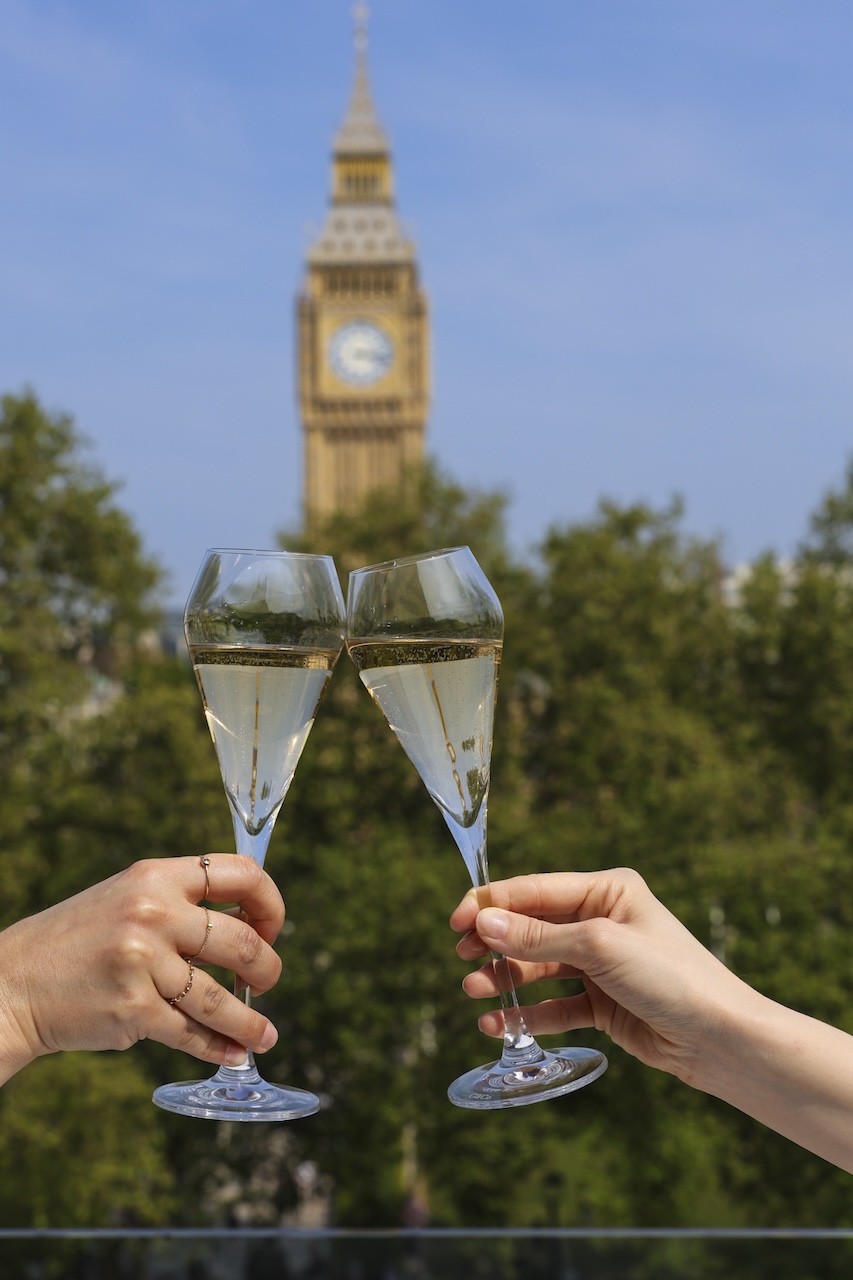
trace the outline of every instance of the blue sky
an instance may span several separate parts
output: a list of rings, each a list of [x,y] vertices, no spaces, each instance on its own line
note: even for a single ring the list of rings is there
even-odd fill
[[[508,491],[511,543],[523,555],[554,525],[587,519],[602,495],[661,506],[681,494],[687,530],[720,539],[731,564],[795,547],[825,489],[840,482],[853,446],[853,7],[848,0],[527,0],[372,0],[369,51],[374,97],[394,150],[399,211],[417,243],[433,321],[433,391],[429,451],[462,484]],[[171,572],[170,598],[182,601],[207,545],[271,545],[276,530],[298,526],[302,462],[294,378],[294,302],[306,247],[327,206],[330,140],[346,109],[353,77],[349,0],[3,0],[0,26],[0,391],[32,387],[48,408],[72,414],[152,550]]]

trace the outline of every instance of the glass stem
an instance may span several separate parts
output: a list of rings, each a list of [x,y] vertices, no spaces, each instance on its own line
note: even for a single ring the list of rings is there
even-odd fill
[[[236,850],[238,855],[251,857],[263,867],[277,811],[259,832],[254,834],[249,832],[236,812],[232,813]],[[235,973],[234,982],[234,993],[236,997],[242,999],[247,1008],[251,1008],[251,988]],[[242,1065],[244,1069],[254,1069],[255,1064],[252,1052],[247,1049],[246,1063]]]
[[[509,961],[500,953],[491,950],[492,964],[504,1019],[504,1040],[501,1065],[514,1066],[535,1062],[545,1056],[524,1023],[510,970]],[[443,810],[444,817],[461,852],[476,892],[480,909],[492,905],[487,858],[486,833],[486,803],[485,798],[476,819],[470,826],[464,827]]]

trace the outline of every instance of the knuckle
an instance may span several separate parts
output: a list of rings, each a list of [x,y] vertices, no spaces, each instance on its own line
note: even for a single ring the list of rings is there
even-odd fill
[[[545,897],[546,876],[542,873],[528,873],[502,881],[492,882],[490,889],[494,905],[521,915],[534,916],[542,914]]]
[[[646,889],[647,885],[643,876],[635,868],[621,867],[614,870],[613,875],[617,877],[623,888],[630,890],[639,890]]]
[[[127,989],[127,983],[141,974],[150,970],[155,958],[155,949],[151,943],[148,930],[136,924],[122,930],[109,949],[114,972],[119,975],[123,990]]]
[[[266,910],[268,922],[263,925],[265,933],[270,939],[274,939],[280,931],[284,923],[285,917],[285,906],[276,888],[275,892],[276,896],[267,903]]]
[[[263,993],[275,986],[281,976],[282,964],[280,957],[272,949],[268,949],[270,954],[264,954],[264,965],[262,971],[253,974],[252,981],[252,989],[257,994]]]
[[[206,1021],[215,1016],[222,1008],[228,997],[228,993],[219,983],[212,982],[204,991],[202,999],[202,1016]]]
[[[616,920],[626,920],[650,900],[653,896],[643,876],[633,868],[619,868],[612,872],[612,889],[609,898],[610,915]]]
[[[614,942],[614,931],[616,927],[612,921],[603,917],[599,917],[578,923],[575,927],[576,932],[575,936],[581,943],[584,954],[602,962],[610,953]]]
[[[163,899],[150,892],[139,890],[130,897],[126,904],[125,923],[127,928],[131,931],[145,933],[158,929],[165,923],[169,916],[169,909]]]
[[[260,1045],[266,1026],[266,1019],[260,1014],[252,1010],[251,1018],[247,1024],[245,1038],[248,1045]]]
[[[120,1043],[122,1048],[127,1047],[146,1037],[148,1027],[152,1018],[151,998],[136,985],[120,984],[111,1007],[108,1011],[113,1028],[116,1041]]]
[[[248,858],[241,861],[240,870],[247,891],[261,890],[272,883],[269,876],[253,858]]]
[[[263,941],[254,929],[246,923],[238,922],[238,928],[235,943],[236,954],[240,965],[254,965],[261,957],[264,945]]]
[[[522,916],[519,934],[519,949],[526,955],[536,955],[540,949],[542,940],[542,923],[537,919],[527,916]]]
[[[545,877],[542,873],[535,872],[524,877],[524,884],[525,896],[529,904],[528,910],[534,913],[541,911],[543,902],[545,898]]]
[[[196,1054],[198,1048],[199,1034],[199,1029],[197,1024],[191,1019],[187,1019],[177,1038],[177,1042],[174,1047],[180,1050]]]
[[[161,871],[161,860],[153,859],[141,859],[133,863],[122,872],[122,880],[131,887],[134,893],[140,893],[147,889],[157,880]]]
[[[150,871],[154,859],[138,859],[125,868],[122,874],[123,878],[130,880],[146,879]]]

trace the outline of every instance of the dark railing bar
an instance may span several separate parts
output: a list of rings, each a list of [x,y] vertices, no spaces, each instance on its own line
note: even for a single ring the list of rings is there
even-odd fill
[[[584,1240],[704,1239],[709,1240],[836,1240],[853,1239],[853,1228],[602,1228],[426,1228],[422,1229],[390,1228],[338,1229],[283,1227],[257,1228],[0,1228],[0,1240],[138,1240],[307,1239],[321,1240],[418,1239],[541,1239],[546,1238]]]

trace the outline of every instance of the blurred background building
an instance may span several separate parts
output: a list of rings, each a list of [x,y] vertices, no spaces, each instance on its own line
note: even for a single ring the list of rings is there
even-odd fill
[[[303,512],[307,524],[358,505],[371,490],[400,484],[407,470],[423,456],[429,397],[427,300],[421,287],[414,245],[406,236],[395,209],[393,167],[388,137],[377,117],[368,76],[366,7],[355,6],[355,82],[348,110],[333,145],[330,204],[324,225],[308,251],[302,288],[298,300],[298,389],[304,444]]]

